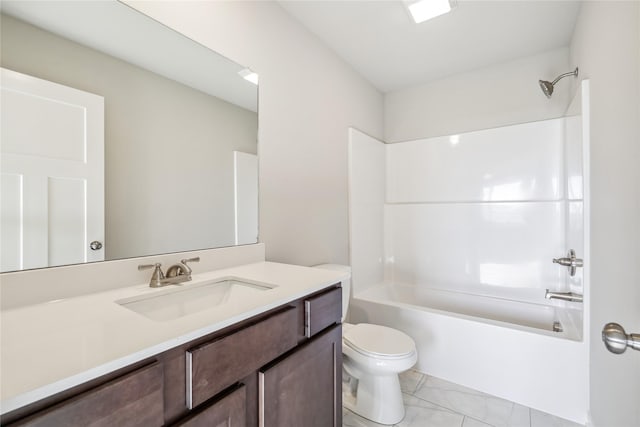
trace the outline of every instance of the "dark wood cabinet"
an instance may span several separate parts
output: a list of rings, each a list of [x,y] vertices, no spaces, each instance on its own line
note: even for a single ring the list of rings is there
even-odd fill
[[[187,376],[186,392],[187,406],[190,410],[259,368],[297,345],[297,328],[296,324],[297,314],[295,307],[287,307],[280,312],[275,313],[266,319],[226,336],[190,349],[186,353],[186,364]]]
[[[164,421],[163,396],[163,372],[162,365],[156,362],[117,378],[26,417],[12,425],[36,427],[75,426],[109,427],[114,426],[138,426],[161,425]]]
[[[325,292],[308,297],[304,299],[305,322],[305,337],[311,337],[326,328],[340,321],[342,313],[342,288],[334,288]]]
[[[245,427],[247,424],[246,420],[247,410],[247,390],[243,383],[233,388],[222,396],[211,403],[204,404],[202,409],[194,411],[174,425],[177,427]]]
[[[338,426],[341,421],[341,289],[335,285],[159,354],[151,359],[117,371],[3,415],[0,421],[1,425],[40,426],[189,426],[268,426],[323,427]]]
[[[259,375],[259,407],[261,427],[284,427],[288,426],[323,427],[339,427],[342,423],[341,386],[342,355],[341,350],[341,326],[337,325],[301,346],[292,353],[262,369]]]

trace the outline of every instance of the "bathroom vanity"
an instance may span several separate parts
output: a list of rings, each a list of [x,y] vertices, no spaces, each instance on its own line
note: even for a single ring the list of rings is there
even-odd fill
[[[3,336],[2,425],[61,425],[180,425],[280,426],[285,425],[341,426],[341,304],[340,273],[274,263],[262,262],[197,275],[181,288],[149,289],[147,284],[3,311]],[[187,293],[210,284],[221,286],[231,278],[267,287],[240,301],[228,292],[220,303],[192,313],[174,314],[163,320],[153,320],[149,312],[126,307],[127,301],[156,300],[178,292]],[[33,328],[34,319],[45,324]]]

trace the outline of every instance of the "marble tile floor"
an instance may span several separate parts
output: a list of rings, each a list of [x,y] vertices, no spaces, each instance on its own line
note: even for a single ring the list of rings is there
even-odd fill
[[[581,425],[496,397],[411,370],[399,375],[406,408],[406,417],[395,427],[582,427]],[[381,425],[360,417],[344,408],[343,415],[343,427],[380,427]]]

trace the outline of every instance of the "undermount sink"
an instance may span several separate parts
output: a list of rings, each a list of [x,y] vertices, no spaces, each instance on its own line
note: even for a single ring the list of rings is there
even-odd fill
[[[227,278],[200,283],[190,283],[183,285],[179,288],[170,285],[167,290],[149,295],[143,295],[114,301],[119,305],[155,321],[165,321],[175,319],[221,305],[240,302],[253,297],[258,293],[274,288],[270,285],[254,283],[234,278]]]

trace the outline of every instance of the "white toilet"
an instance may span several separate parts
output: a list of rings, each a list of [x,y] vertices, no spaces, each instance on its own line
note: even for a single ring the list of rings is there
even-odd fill
[[[364,323],[354,324],[343,323],[342,353],[343,353],[343,405],[360,416],[381,424],[396,424],[404,418],[405,411],[398,374],[411,368],[417,362],[417,353],[415,343],[412,338],[397,330],[383,326]],[[348,308],[351,282],[348,278],[342,282],[343,310],[343,322]],[[329,270],[350,271],[350,267],[336,264],[322,264],[314,267]]]

